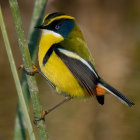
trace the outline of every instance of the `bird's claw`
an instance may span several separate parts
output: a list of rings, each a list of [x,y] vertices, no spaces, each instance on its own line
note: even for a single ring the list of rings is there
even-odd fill
[[[47,111],[42,111],[42,114],[40,118],[36,117],[35,116],[34,124],[37,125],[37,122],[42,120],[45,121],[45,116],[47,115]]]
[[[33,65],[33,71],[32,72],[28,72],[24,67],[24,64],[21,64],[18,69],[18,70],[23,69],[26,74],[32,76],[34,76],[37,72],[38,74],[38,71],[35,65]]]

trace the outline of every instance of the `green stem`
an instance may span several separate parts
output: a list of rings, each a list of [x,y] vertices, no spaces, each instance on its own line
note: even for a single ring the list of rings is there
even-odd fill
[[[20,86],[20,82],[17,72],[15,62],[13,57],[12,52],[8,38],[4,22],[2,14],[1,7],[0,8],[0,23],[1,29],[3,36],[3,40],[4,38],[5,45],[9,60],[11,68],[15,83],[19,99],[23,112],[24,118],[26,120],[26,124],[28,129],[29,135],[31,140],[35,140],[35,136],[33,130],[30,119],[27,108],[24,98],[22,91],[21,84]]]
[[[36,0],[35,3],[34,9],[31,21],[29,32],[28,36],[29,44],[28,44],[30,53],[31,55],[32,61],[34,64],[36,59],[37,53],[36,53],[38,50],[38,45],[40,32],[37,30],[33,28],[37,25],[40,25],[42,21],[44,12],[45,10],[46,5],[47,1],[48,0]]]
[[[30,55],[27,42],[25,38],[25,36],[22,23],[21,20],[19,9],[18,5],[17,0],[9,0],[15,25],[18,38],[19,45],[22,56],[24,66],[26,70],[30,72],[33,71],[31,58]],[[27,80],[31,97],[34,113],[35,117],[40,118],[40,117],[42,114],[42,110],[39,97],[39,93],[36,81],[34,76],[32,76],[26,75]],[[41,140],[46,140],[48,138],[47,135],[45,123],[42,119],[41,121],[38,121],[37,126],[39,134]]]
[[[32,59],[32,63],[34,64],[37,56],[38,45],[39,39],[40,34],[38,30],[34,30],[34,28],[36,25],[40,25],[42,21],[43,16],[45,9],[47,1],[48,0],[36,0],[35,3],[35,5],[33,11],[30,27],[28,38],[29,42],[28,46],[29,48],[30,54]],[[18,102],[17,114],[16,116],[15,127],[14,136],[14,140],[25,140],[26,138],[26,133],[25,133],[27,128],[26,127],[24,124],[25,120],[22,117],[22,111],[20,106]],[[30,99],[28,86],[26,81],[27,81],[24,73],[22,73],[22,77],[21,84],[23,91],[23,92],[27,106],[29,106],[29,103]]]

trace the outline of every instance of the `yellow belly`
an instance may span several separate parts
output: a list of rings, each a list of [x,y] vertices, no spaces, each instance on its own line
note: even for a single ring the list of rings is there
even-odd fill
[[[56,36],[53,34],[47,33],[49,34],[42,34],[40,42],[39,49],[38,57],[40,68],[43,74],[56,86],[56,90],[58,94],[64,93],[69,96],[73,97],[77,97],[81,98],[86,96],[88,95],[86,91],[81,87],[76,79],[71,72],[59,57],[53,52],[44,67],[43,63],[43,59],[46,53],[51,46],[55,43],[57,43],[63,40],[63,37],[57,36]]]
[[[56,86],[56,90],[59,94],[64,93],[68,95],[73,97],[77,97],[81,98],[86,96],[87,95],[85,90],[80,86],[78,82],[75,78],[71,72],[62,61],[55,53],[54,51],[51,56],[47,62],[45,66],[43,66],[42,61],[39,62],[41,70],[48,79]]]

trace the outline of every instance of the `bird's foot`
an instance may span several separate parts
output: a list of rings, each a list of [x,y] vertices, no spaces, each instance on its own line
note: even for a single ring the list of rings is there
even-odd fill
[[[32,76],[34,76],[37,72],[38,74],[38,70],[36,66],[34,64],[33,67],[33,71],[31,72],[28,71],[24,68],[24,64],[21,64],[18,69],[18,70],[23,69],[26,74]]]
[[[42,120],[45,121],[45,117],[48,113],[48,111],[44,111],[43,109],[42,114],[40,118],[36,117],[35,116],[34,123],[36,126],[37,124],[37,122]]]

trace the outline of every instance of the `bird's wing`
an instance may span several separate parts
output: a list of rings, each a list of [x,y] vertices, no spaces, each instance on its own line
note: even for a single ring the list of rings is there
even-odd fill
[[[86,89],[89,94],[92,95],[94,94],[98,80],[99,77],[92,64],[84,59],[82,58],[78,55],[77,54],[67,50],[60,48],[56,48],[58,47],[54,48],[55,53],[56,53],[61,60],[62,60],[72,73],[78,81],[81,86],[85,89]]]

